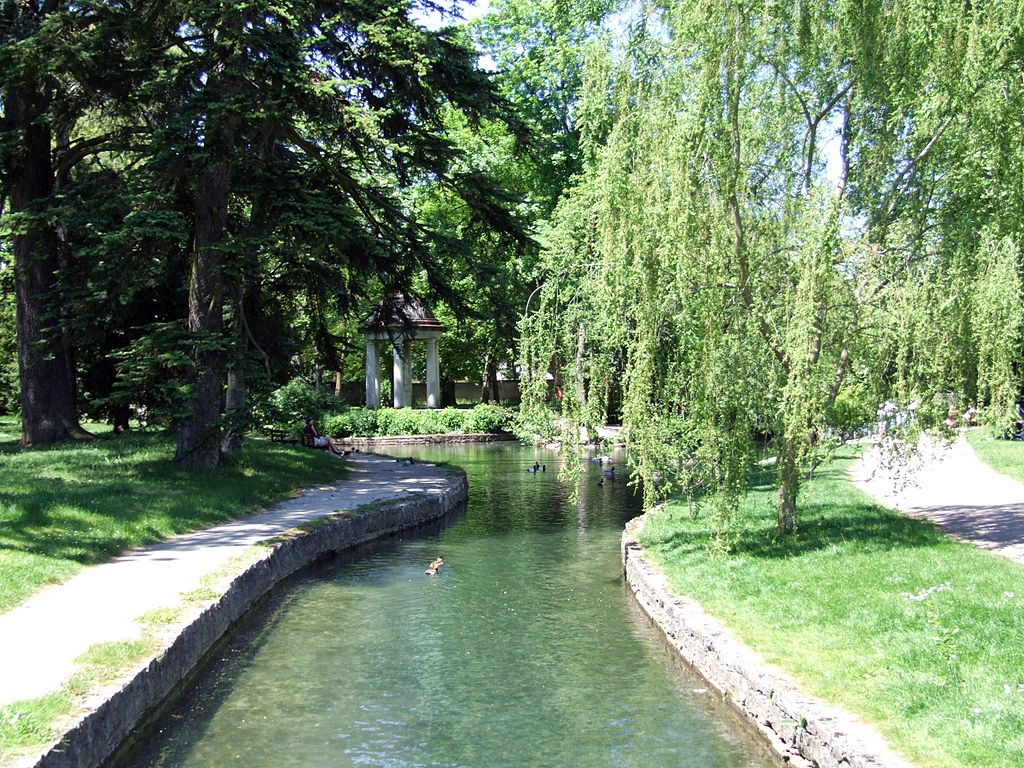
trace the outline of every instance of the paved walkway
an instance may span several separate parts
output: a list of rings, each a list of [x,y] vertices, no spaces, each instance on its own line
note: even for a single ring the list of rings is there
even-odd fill
[[[964,436],[960,435],[949,448],[926,443],[923,447],[922,465],[918,471],[903,477],[885,471],[880,465],[880,455],[877,448],[868,451],[854,467],[850,474],[857,485],[884,504],[914,516],[932,520],[953,536],[1024,563],[1024,485],[996,472],[977,457]]]
[[[153,546],[133,550],[111,562],[88,568],[64,584],[44,589],[18,607],[0,616],[0,705],[40,696],[58,690],[77,669],[74,660],[95,643],[136,639],[143,633],[136,619],[148,611],[179,605],[182,594],[200,588],[203,576],[217,571],[254,544],[291,529],[304,522],[384,498],[394,498],[410,492],[441,492],[448,474],[443,468],[425,464],[403,466],[393,459],[354,453],[345,461],[349,474],[340,482],[308,489],[299,496],[253,516],[175,538]]]

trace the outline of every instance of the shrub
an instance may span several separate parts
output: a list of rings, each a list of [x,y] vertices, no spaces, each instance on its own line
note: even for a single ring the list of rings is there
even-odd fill
[[[514,418],[512,425],[512,430],[521,441],[528,443],[542,443],[551,442],[557,439],[560,433],[559,414],[546,405],[541,405],[529,409],[521,408]]]
[[[338,399],[329,391],[316,389],[303,379],[297,377],[271,393],[266,402],[258,410],[258,416],[264,423],[285,428],[301,427],[310,416],[322,421],[326,415],[337,412],[342,406]]]
[[[322,429],[325,434],[337,437],[347,437],[351,436],[368,437],[376,434],[378,425],[377,416],[377,411],[364,408],[349,408],[342,412],[331,414],[325,417]]]
[[[420,411],[404,408],[398,409],[381,409],[378,413],[378,435],[414,435],[427,433],[424,428],[429,417],[420,414],[429,414],[429,412]]]
[[[492,405],[479,405],[471,410],[463,410],[452,408],[437,410],[423,410],[382,408],[376,411],[363,408],[350,408],[327,415],[324,419],[322,428],[325,433],[336,437],[438,434],[465,432],[496,432],[509,430],[514,415],[510,409]]]
[[[498,405],[480,404],[467,413],[462,427],[464,432],[486,432],[491,433],[509,431],[513,421],[514,414],[510,409]]]

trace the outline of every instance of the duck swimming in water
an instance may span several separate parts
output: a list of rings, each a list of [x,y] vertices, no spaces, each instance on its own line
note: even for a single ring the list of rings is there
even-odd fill
[[[432,561],[428,568],[424,573],[428,575],[436,575],[444,564],[444,560],[442,556],[438,556],[435,560]]]

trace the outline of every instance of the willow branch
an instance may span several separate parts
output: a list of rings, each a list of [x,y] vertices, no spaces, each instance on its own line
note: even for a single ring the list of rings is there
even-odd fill
[[[789,364],[786,356],[776,343],[767,322],[757,308],[750,285],[750,272],[746,244],[746,236],[740,208],[737,190],[739,183],[741,151],[741,139],[738,119],[739,103],[739,83],[729,84],[733,86],[729,99],[730,123],[733,145],[733,178],[729,196],[729,204],[733,220],[734,238],[733,245],[739,271],[740,296],[746,308],[756,318],[760,334],[777,360],[787,369]]]
[[[836,375],[829,394],[828,402],[830,405],[835,402],[844,379],[847,369],[849,357],[849,352],[848,348],[844,348],[841,353],[839,363],[837,367]]]

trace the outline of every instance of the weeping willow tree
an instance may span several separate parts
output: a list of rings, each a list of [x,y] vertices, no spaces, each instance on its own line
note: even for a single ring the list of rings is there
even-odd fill
[[[906,2],[831,0],[743,2],[693,0],[635,7],[628,43],[592,51],[580,110],[587,164],[579,183],[564,197],[543,235],[547,279],[524,320],[525,409],[538,407],[547,396],[546,374],[555,372],[570,444],[584,427],[601,423],[618,388],[630,456],[651,503],[668,494],[701,492],[717,531],[728,532],[760,441],[772,444],[778,473],[777,526],[782,533],[795,530],[799,485],[828,437],[870,421],[880,400],[892,396],[938,402],[937,392],[992,400],[1002,409],[1018,390],[1020,339],[1021,149],[992,126],[993,119],[1021,123],[1021,9],[1018,3]]]

